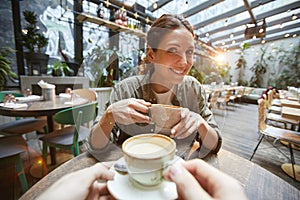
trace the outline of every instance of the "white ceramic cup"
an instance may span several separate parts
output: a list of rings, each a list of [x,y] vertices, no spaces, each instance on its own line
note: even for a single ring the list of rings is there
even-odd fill
[[[181,117],[181,112],[182,108],[178,106],[161,104],[152,104],[150,108],[150,116],[152,120],[156,125],[158,130],[155,132],[166,133],[170,133],[171,129],[180,121]]]
[[[163,171],[174,159],[175,154],[176,144],[174,140],[166,136],[159,134],[140,134],[132,137],[128,139],[122,144],[122,148],[124,156],[125,161],[127,165],[128,171],[130,178],[133,182],[143,186],[153,186],[157,185],[161,183],[163,179]]]

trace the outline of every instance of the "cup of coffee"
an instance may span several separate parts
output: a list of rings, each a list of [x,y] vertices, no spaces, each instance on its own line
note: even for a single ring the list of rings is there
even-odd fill
[[[180,121],[181,117],[181,112],[182,108],[178,106],[161,104],[152,104],[150,108],[150,116],[153,122],[155,123],[158,130],[156,130],[156,132],[165,133],[170,133],[170,132],[174,125],[175,125]]]
[[[122,144],[122,148],[130,179],[132,182],[142,186],[153,186],[157,185],[161,183],[163,179],[163,171],[174,159],[175,154],[176,144],[174,140],[164,135],[158,134],[140,134],[132,137],[128,139]]]

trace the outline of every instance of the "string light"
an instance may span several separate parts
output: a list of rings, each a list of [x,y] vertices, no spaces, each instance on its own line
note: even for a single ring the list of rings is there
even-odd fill
[[[266,41],[263,39],[261,40],[261,44],[265,44]]]
[[[264,31],[264,29],[262,27],[260,30],[259,28],[259,33],[263,33]]]
[[[107,0],[104,2],[107,8],[108,6],[109,8],[110,4],[109,0]]]
[[[289,37],[290,35],[288,32],[286,35],[285,33],[285,37]]]
[[[234,39],[232,42],[232,44],[235,44],[236,43]]]
[[[135,12],[134,15],[135,18],[137,19],[139,16],[137,12]]]
[[[148,19],[150,18],[146,17],[145,22],[148,24],[150,20]]]
[[[297,36],[297,34],[295,34],[292,36],[293,38]]]
[[[206,37],[209,37],[210,34],[207,32],[206,35]]]
[[[296,20],[297,19],[297,15],[293,14],[292,16],[292,20]]]
[[[252,39],[256,39],[256,35],[254,35]]]
[[[234,34],[232,32],[230,35],[230,38],[233,38],[234,36]]]
[[[158,5],[156,1],[153,5],[153,9],[155,9],[155,11],[158,7]]]

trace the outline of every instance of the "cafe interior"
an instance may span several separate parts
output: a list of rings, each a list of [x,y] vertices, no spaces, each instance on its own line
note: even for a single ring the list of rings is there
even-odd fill
[[[94,158],[89,152],[89,147],[86,140],[95,122],[100,119],[107,107],[113,87],[124,79],[141,74],[143,70],[143,60],[147,48],[146,39],[147,33],[154,21],[164,14],[180,14],[192,24],[195,34],[194,40],[195,48],[193,59],[193,65],[188,74],[196,79],[205,88],[206,104],[212,112],[221,132],[222,140],[221,150],[215,157],[207,162],[238,180],[244,189],[248,199],[299,199],[300,195],[300,29],[300,1],[295,0],[118,0],[8,0],[1,2],[0,67],[0,180],[0,196],[4,199],[35,199],[63,175],[89,166],[100,161],[112,163],[122,159],[122,148],[117,146],[107,158]],[[126,177],[116,172],[115,182],[111,182],[108,189],[116,199],[140,199],[142,194],[145,199],[178,199],[175,186],[175,197],[162,187],[165,183],[152,188],[136,188],[128,183],[121,184],[116,181]],[[188,160],[195,152],[195,148],[187,145],[186,156],[181,158]]]

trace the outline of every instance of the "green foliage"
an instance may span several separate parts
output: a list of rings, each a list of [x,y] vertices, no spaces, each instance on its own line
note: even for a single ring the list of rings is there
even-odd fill
[[[23,44],[29,51],[30,52],[35,52],[36,48],[40,54],[41,52],[43,47],[46,47],[48,43],[48,38],[47,38],[41,33],[38,32],[40,31],[37,25],[37,16],[34,12],[30,11],[23,11],[23,13],[26,23],[24,28],[25,32],[22,33],[22,40]]]
[[[60,61],[56,61],[52,67],[51,68],[53,77],[54,76],[64,76],[62,75],[68,76],[72,76],[74,75],[74,71],[70,68],[69,67],[66,63],[61,63]]]
[[[204,82],[205,81],[203,72],[200,71],[200,72],[193,66],[190,70],[188,74],[189,75],[195,77],[202,85]]]
[[[246,69],[247,65],[247,63],[244,56],[245,54],[245,50],[246,50],[251,47],[250,46],[248,43],[243,43],[241,47],[241,51],[240,54],[239,52],[240,56],[236,64],[236,68],[234,69],[239,70],[238,84],[241,85],[245,85],[245,83],[247,82],[243,81],[244,71]]]
[[[11,68],[10,64],[11,64],[10,60],[9,60],[11,55],[13,52],[13,50],[9,48],[6,48],[2,47],[0,51],[0,90],[3,90],[7,83],[8,79],[9,79],[12,81],[16,81],[18,78],[17,74],[14,73]]]
[[[94,80],[95,87],[110,87],[114,85],[116,81],[114,76],[117,72],[119,79],[132,75],[129,73],[133,67],[132,59],[128,57],[125,57],[122,53],[115,49],[109,49],[102,46],[97,45],[97,47],[92,50],[92,52],[87,55],[84,61],[86,66],[90,69],[89,73]],[[116,69],[112,66],[118,64],[118,69]],[[115,62],[118,61],[119,63]]]
[[[293,49],[289,51],[282,48],[278,49],[278,57],[279,65],[283,66],[281,71],[279,73],[278,78],[274,81],[277,88],[283,89],[287,89],[287,86],[293,86],[299,88],[300,86],[300,47],[298,43]]]
[[[254,72],[254,73],[250,80],[250,86],[253,87],[264,87],[262,86],[263,82],[263,74],[265,74],[267,72],[268,68],[268,66],[266,62],[266,57],[265,59],[267,49],[265,48],[260,48],[261,52],[260,56],[258,60],[257,59],[255,63],[250,69],[250,71]]]

